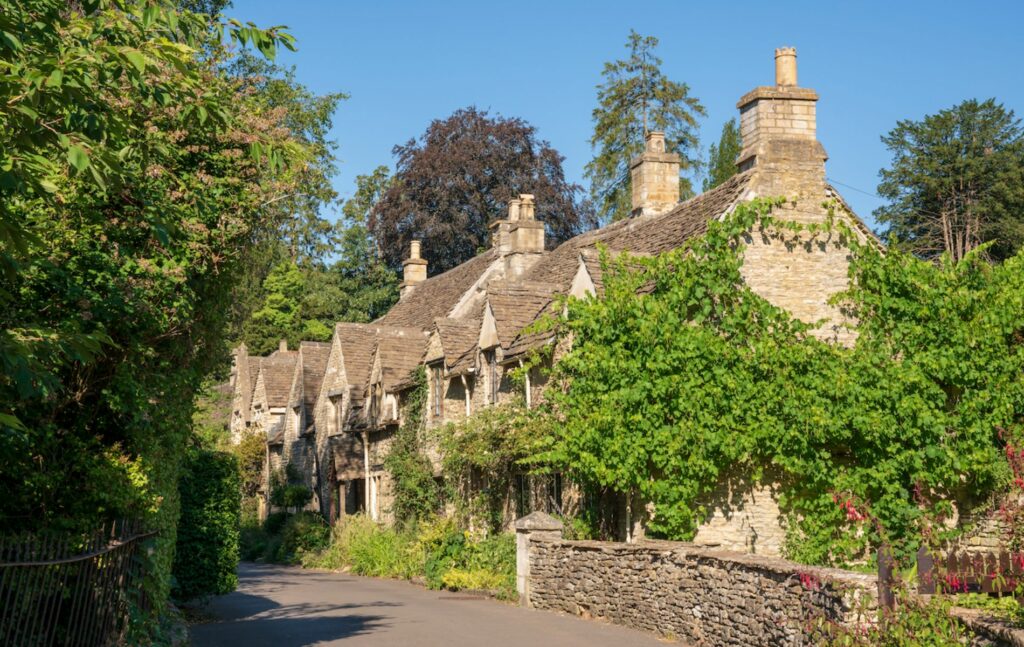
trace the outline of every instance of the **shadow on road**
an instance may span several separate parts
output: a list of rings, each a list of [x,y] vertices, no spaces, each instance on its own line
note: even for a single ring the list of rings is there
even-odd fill
[[[238,641],[247,645],[277,644],[280,637],[286,636],[295,644],[310,644],[334,641],[370,633],[388,627],[387,616],[367,613],[348,613],[352,610],[402,606],[396,603],[384,601],[336,604],[311,602],[281,604],[263,595],[236,592],[230,595],[216,598],[194,610],[215,622],[195,624],[191,628],[194,645],[218,645]]]

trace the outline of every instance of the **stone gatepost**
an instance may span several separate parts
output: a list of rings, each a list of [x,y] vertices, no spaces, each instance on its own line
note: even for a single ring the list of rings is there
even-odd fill
[[[563,523],[547,513],[536,511],[519,519],[514,523],[516,534],[516,565],[517,587],[521,606],[530,606],[529,595],[529,580],[530,574],[529,545],[531,538],[558,539],[562,538]]]

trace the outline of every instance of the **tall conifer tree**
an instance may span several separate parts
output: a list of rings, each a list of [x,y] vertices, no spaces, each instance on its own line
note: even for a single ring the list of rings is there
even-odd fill
[[[719,142],[710,146],[707,173],[703,183],[703,190],[708,191],[723,183],[737,173],[736,161],[741,151],[741,140],[737,120],[733,118],[726,122],[723,126]]]
[[[661,71],[662,61],[654,52],[659,40],[651,36],[642,36],[632,29],[625,47],[629,50],[629,58],[606,63],[602,74],[604,81],[598,85],[598,107],[593,110],[594,131],[590,144],[596,151],[595,158],[585,167],[585,175],[591,182],[591,196],[602,220],[618,220],[630,214],[630,188],[629,161],[643,150],[645,134],[651,130],[665,131],[668,150],[679,154],[682,159],[681,169],[684,173],[696,169],[700,163],[693,153],[698,148],[697,119],[706,115],[705,109],[698,99],[691,96],[689,85],[669,80]],[[689,179],[680,178],[681,194],[684,198],[694,194]]]

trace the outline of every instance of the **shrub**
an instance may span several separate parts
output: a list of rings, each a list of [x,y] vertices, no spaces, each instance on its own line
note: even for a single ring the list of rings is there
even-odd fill
[[[320,551],[328,545],[330,530],[320,514],[312,512],[304,511],[287,518],[281,530],[280,543],[275,556],[275,561],[287,563],[295,562],[303,553]]]
[[[440,517],[398,530],[381,526],[364,516],[355,516],[336,526],[329,546],[317,554],[305,553],[301,560],[304,566],[335,569],[345,568],[362,575],[408,579],[423,575],[428,587],[435,589],[476,589],[493,591],[501,599],[515,598],[515,543],[512,534],[503,534],[478,540],[458,528],[452,520]]]
[[[176,598],[185,600],[203,596],[231,592],[237,585],[236,569],[239,557],[240,486],[237,461],[231,454],[194,449],[188,452],[179,486],[181,509],[173,571],[175,582],[173,593]]]
[[[263,531],[271,535],[279,534],[289,517],[289,513],[282,511],[269,513],[263,524]]]

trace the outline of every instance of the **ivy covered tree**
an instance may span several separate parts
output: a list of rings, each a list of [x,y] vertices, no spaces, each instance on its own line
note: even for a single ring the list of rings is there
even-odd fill
[[[631,159],[643,151],[646,132],[653,130],[665,131],[667,149],[680,155],[682,172],[693,172],[701,162],[693,155],[698,147],[697,119],[706,115],[705,109],[698,99],[691,96],[689,85],[669,80],[661,70],[662,60],[654,53],[659,40],[651,36],[643,36],[631,30],[626,44],[629,54],[627,59],[605,63],[602,73],[604,80],[598,87],[598,107],[593,110],[594,131],[590,142],[597,155],[585,167],[585,175],[591,182],[591,198],[602,221],[616,220],[627,217],[631,211],[629,166]],[[681,194],[684,198],[694,194],[690,179],[680,177]]]
[[[593,226],[588,205],[576,202],[582,188],[567,181],[562,167],[563,156],[537,136],[535,127],[518,118],[491,117],[487,112],[473,107],[458,110],[446,119],[433,121],[424,134],[392,149],[396,159],[396,173],[372,210],[368,224],[387,265],[398,270],[412,239],[421,239],[431,274],[442,272],[472,258],[490,246],[489,224],[507,213],[507,201],[522,192],[536,195],[536,216],[545,224],[548,244],[555,245]]]
[[[724,124],[718,143],[710,145],[707,167],[707,174],[703,182],[703,190],[707,191],[725,182],[738,172],[737,160],[741,152],[741,139],[737,122],[734,117]]]
[[[859,244],[840,227],[817,232],[772,218],[770,202],[740,205],[724,222],[711,222],[706,235],[660,256],[605,259],[603,299],[569,300],[564,332],[574,340],[571,350],[556,366],[556,387],[548,390],[558,424],[549,427],[550,451],[540,455],[585,485],[613,489],[634,502],[633,513],[640,517],[648,501],[655,505],[649,528],[660,536],[689,539],[708,516],[713,490],[730,475],[779,484],[788,530],[787,555],[808,563],[847,562],[884,538],[904,557],[916,551],[922,521],[950,515],[953,505],[968,506],[1008,483],[1011,473],[1004,458],[1005,430],[1019,430],[1024,419],[1024,256],[1019,255],[994,268],[974,252],[959,262],[935,264],[892,249],[884,253],[871,243]],[[859,336],[853,349],[826,343],[811,336],[809,327],[752,292],[742,280],[743,238],[752,228],[773,236],[843,236],[853,249],[852,286],[841,298],[859,323]],[[857,519],[835,504],[837,498],[866,505],[881,525],[853,533]]]
[[[936,258],[945,252],[957,262],[984,242],[993,242],[986,252],[994,259],[1001,260],[1013,255],[1024,243],[1024,130],[1014,113],[992,99],[981,101],[971,99],[918,121],[902,120],[882,140],[892,155],[891,167],[880,171],[879,194],[890,202],[875,211],[875,217],[901,246],[925,258]]]

